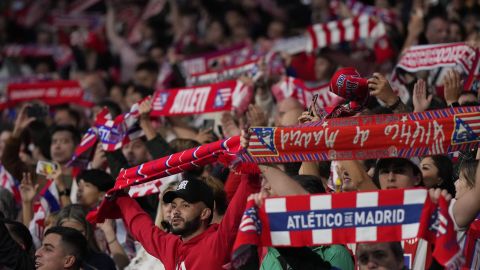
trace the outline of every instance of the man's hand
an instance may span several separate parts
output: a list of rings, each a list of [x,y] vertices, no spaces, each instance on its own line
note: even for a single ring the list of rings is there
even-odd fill
[[[24,171],[23,176],[20,186],[19,186],[21,198],[23,203],[31,203],[36,194],[38,190],[39,186],[38,184],[33,185],[32,181],[32,177],[31,173],[26,172],[26,174]]]
[[[94,155],[92,159],[91,166],[94,169],[100,169],[106,161],[107,161],[105,152],[102,147],[102,143],[100,142],[98,142],[96,147]]]
[[[15,124],[13,132],[13,137],[19,138],[25,128],[27,128],[29,124],[33,122],[36,118],[34,117],[28,117],[27,112],[27,108],[30,107],[30,104],[25,104],[20,110],[17,119],[15,120]]]
[[[452,199],[452,195],[448,193],[448,191],[447,190],[443,190],[439,188],[433,189],[435,188],[431,188],[430,190],[429,188],[429,195],[432,202],[436,204],[441,196],[443,196],[446,200],[448,202]]]
[[[253,199],[254,200],[257,207],[261,207],[263,203],[264,199],[268,197],[268,195],[267,193],[262,191],[262,192],[250,194],[247,200],[248,201]]]
[[[213,142],[215,137],[214,136],[211,128],[207,128],[209,129],[201,130],[197,133],[197,134],[194,139],[195,140],[201,144],[203,144]]]
[[[372,78],[368,79],[368,86],[370,90],[370,95],[376,97],[386,104],[389,107],[393,105],[398,101],[399,97],[395,94],[388,81],[382,74],[378,73],[373,73]]]
[[[112,219],[107,219],[102,223],[97,223],[97,226],[104,232],[107,243],[109,243],[113,242],[117,239],[114,226],[114,220]]]
[[[250,135],[248,132],[248,131],[243,130],[241,131],[240,140],[240,145],[243,149],[247,149],[249,145]]]
[[[424,14],[422,8],[416,8],[414,12],[412,12],[408,25],[408,35],[415,36],[419,36],[422,32],[424,28],[424,22],[423,24]]]
[[[140,103],[139,107],[139,111],[141,118],[149,118],[149,115],[152,110],[152,96],[148,96],[147,98]]]
[[[444,88],[444,96],[446,101],[449,106],[458,101],[459,97],[463,90],[463,87],[462,82],[460,78],[460,74],[457,71],[453,70],[449,70],[445,76],[443,80]]]
[[[224,112],[222,115],[221,119],[222,129],[225,137],[230,137],[240,135],[241,131],[237,124],[236,124],[232,115],[230,112]]]
[[[414,112],[421,112],[426,111],[429,106],[430,106],[433,96],[434,95],[430,95],[429,94],[427,98],[426,84],[424,80],[420,79],[415,83],[413,93],[413,100]]]

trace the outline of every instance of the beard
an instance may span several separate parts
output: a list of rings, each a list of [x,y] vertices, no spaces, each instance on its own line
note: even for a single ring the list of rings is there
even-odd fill
[[[188,221],[184,221],[184,225],[181,227],[175,227],[170,224],[170,229],[173,234],[178,235],[185,237],[190,235],[197,231],[200,228],[201,222],[200,216],[198,216],[193,219]]]

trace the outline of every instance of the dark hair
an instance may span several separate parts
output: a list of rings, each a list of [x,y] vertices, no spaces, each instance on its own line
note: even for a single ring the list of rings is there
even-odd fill
[[[72,108],[67,104],[63,104],[55,107],[55,111],[57,112],[62,110],[67,111],[68,115],[74,119],[76,123],[76,127],[77,126],[79,125],[81,121],[81,117],[80,113],[76,110]]]
[[[31,254],[34,248],[33,241],[32,237],[27,227],[23,224],[19,222],[11,220],[7,220],[6,222],[5,220],[5,225],[6,225],[10,234],[15,241],[19,242],[25,247],[25,251]]]
[[[213,192],[214,199],[215,205],[215,211],[220,215],[224,215],[226,211],[228,205],[227,202],[227,197],[226,193],[224,189],[224,184],[219,180],[211,176],[206,176],[208,177],[202,177],[201,180],[205,182],[211,189]]]
[[[321,193],[325,193],[326,192],[321,180],[319,177],[311,175],[294,175],[296,176],[292,176],[293,180],[300,184],[305,190],[311,194]]]
[[[68,254],[72,255],[76,258],[74,266],[80,267],[86,255],[87,251],[87,241],[83,235],[78,231],[74,229],[66,227],[56,226],[49,229],[45,232],[45,236],[52,234],[56,234],[61,236],[61,240],[63,245],[65,246],[65,250]]]
[[[137,93],[140,94],[141,97],[144,98],[148,96],[153,94],[154,92],[154,90],[152,88],[143,86],[141,85],[135,84],[131,86],[133,89],[133,93]]]
[[[403,262],[404,258],[404,252],[402,246],[400,242],[389,242],[390,249],[391,249],[394,256],[397,261],[399,261]]]
[[[202,145],[198,142],[192,139],[177,138],[173,140],[169,143],[169,144],[172,149],[173,152],[180,152],[189,149],[201,146]],[[205,166],[201,166],[203,167],[197,167],[189,170],[183,173],[183,176],[186,178],[196,177],[200,177],[204,171],[205,170]]]
[[[375,167],[373,181],[378,188],[380,188],[380,184],[379,179],[380,169],[384,168],[388,168],[394,164],[393,166],[405,166],[405,165],[411,168],[414,175],[420,178],[420,184],[417,186],[423,186],[423,178],[421,170],[419,169],[417,165],[412,162],[411,160],[404,158],[383,158],[378,160],[376,165]]]
[[[113,119],[119,115],[122,114],[122,110],[120,106],[115,102],[107,99],[105,99],[97,103],[97,106],[101,107],[99,108],[107,107],[107,108]]]
[[[322,161],[318,162],[318,164],[319,167],[318,170],[320,177],[327,179],[330,177],[330,173],[331,163],[330,161]]]
[[[145,71],[153,73],[157,73],[159,72],[159,68],[157,63],[153,61],[149,60],[148,60],[138,64],[135,69],[135,72],[141,71]]]
[[[430,157],[433,161],[435,166],[438,170],[438,176],[443,180],[441,184],[440,183],[439,188],[444,189],[446,189],[453,197],[455,194],[454,179],[454,175],[453,164],[451,160],[448,156],[440,155],[436,155]]]
[[[4,212],[3,213],[7,219],[15,219],[17,216],[17,211],[14,198],[12,193],[8,190],[2,187],[0,187],[0,212]]]
[[[74,142],[76,145],[79,144],[79,143],[81,139],[81,135],[79,131],[74,126],[70,125],[58,125],[53,127],[50,133],[52,138],[54,134],[58,132],[65,131],[69,132],[72,136],[72,138]]]
[[[299,171],[302,163],[300,162],[287,162],[289,163],[284,163],[285,173],[291,176],[294,176],[299,174]]]
[[[91,225],[86,219],[86,215],[85,211],[81,205],[77,204],[71,204],[61,209],[58,214],[57,219],[56,226],[62,226],[63,222],[67,219],[71,219],[83,225],[85,229],[85,233],[88,245],[88,248],[96,252],[100,252],[100,248],[99,248],[94,235],[94,231]]]
[[[458,26],[460,31],[461,39],[460,41],[465,41],[466,37],[467,33],[466,35],[466,30],[464,26],[459,20],[453,19],[449,21],[450,24],[454,24]]]
[[[28,141],[34,144],[39,149],[41,153],[45,158],[49,159],[51,158],[50,154],[51,136],[49,128],[44,121],[36,120],[29,124],[27,129],[28,131],[25,138]]]
[[[83,170],[77,177],[77,179],[80,179],[90,183],[97,187],[99,191],[104,192],[108,191],[109,190],[114,187],[115,183],[115,179],[109,174],[102,170],[96,169],[91,169],[89,170]]]

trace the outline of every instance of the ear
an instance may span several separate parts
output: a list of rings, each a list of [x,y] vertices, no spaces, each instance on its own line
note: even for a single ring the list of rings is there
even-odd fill
[[[64,258],[64,268],[67,268],[65,269],[72,267],[76,262],[76,257],[72,255],[66,255]]]
[[[104,192],[100,191],[99,194],[99,201],[102,201],[104,199],[106,192]]]
[[[200,216],[201,220],[207,220],[208,222],[209,217],[213,214],[211,209],[209,208],[204,208],[202,211]]]

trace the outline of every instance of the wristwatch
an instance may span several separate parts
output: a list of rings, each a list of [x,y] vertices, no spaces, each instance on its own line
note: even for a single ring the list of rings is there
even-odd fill
[[[66,190],[60,191],[58,193],[59,197],[62,196],[70,196],[70,190],[68,189],[64,189]]]

